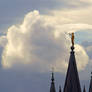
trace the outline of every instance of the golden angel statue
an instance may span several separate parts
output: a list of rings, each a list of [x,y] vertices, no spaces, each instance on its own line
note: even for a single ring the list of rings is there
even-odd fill
[[[74,46],[74,33],[71,33],[71,38],[72,46]]]

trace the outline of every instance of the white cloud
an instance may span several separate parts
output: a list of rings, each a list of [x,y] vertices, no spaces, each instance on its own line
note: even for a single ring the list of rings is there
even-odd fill
[[[79,62],[77,62],[78,68],[83,70],[84,68],[84,66],[85,68],[88,63],[87,60],[88,62],[89,58],[84,50],[84,48],[78,45],[76,46],[75,47],[76,55],[77,61],[81,61]],[[87,58],[84,58],[85,57]]]
[[[78,6],[83,4],[87,5],[85,4],[90,4],[91,3],[92,5],[92,0],[59,0],[61,1],[65,1],[65,2],[70,4],[71,5],[77,5]]]
[[[92,14],[90,12],[92,11],[92,7],[88,6],[90,7],[83,8],[85,7],[81,8],[78,8],[74,9],[76,8],[72,9],[67,9],[55,10],[51,11],[51,15],[55,17],[50,17],[49,21],[51,18],[52,20],[53,21],[53,19],[57,20],[53,22],[58,22],[61,24],[85,24],[92,25],[92,20],[91,22],[92,18],[92,16],[91,18]]]
[[[6,45],[7,41],[7,40],[6,36],[1,36],[0,39],[0,46],[3,47]]]
[[[70,32],[72,28],[72,31],[76,31],[79,29],[90,28],[90,26],[85,24],[68,24],[60,25],[63,23],[58,22],[55,19],[50,16],[48,16],[40,15],[38,11],[34,11],[29,13],[25,16],[23,23],[17,26],[14,25],[9,28],[6,36],[7,42],[5,47],[4,48],[2,56],[2,66],[5,68],[10,68],[18,66],[21,66],[30,67],[32,71],[33,70],[42,72],[50,70],[52,66],[54,66],[56,71],[61,72],[65,72],[68,64],[69,58],[69,53],[71,44],[69,36],[64,33],[66,33]],[[81,46],[77,45],[75,45],[76,47],[75,52],[76,50],[76,56],[78,67],[79,70],[83,70],[86,66],[88,62],[88,57],[85,51]],[[54,19],[54,20],[52,21],[49,19]]]
[[[92,3],[92,0],[80,0],[81,2]]]

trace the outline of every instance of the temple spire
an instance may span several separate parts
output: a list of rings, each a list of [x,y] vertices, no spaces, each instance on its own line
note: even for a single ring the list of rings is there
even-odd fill
[[[61,90],[61,86],[59,86],[59,92],[63,92]]]
[[[51,83],[50,92],[56,92],[54,80],[54,72],[52,70],[52,74]]]
[[[83,92],[86,92],[85,85],[84,86]]]
[[[65,82],[64,88],[64,92],[81,92],[81,90],[79,78],[77,68],[75,56],[74,52],[75,54],[74,49],[74,33],[72,33],[71,41],[72,43],[70,56],[68,68]]]
[[[90,81],[89,92],[92,92],[92,71],[91,73],[91,80]]]

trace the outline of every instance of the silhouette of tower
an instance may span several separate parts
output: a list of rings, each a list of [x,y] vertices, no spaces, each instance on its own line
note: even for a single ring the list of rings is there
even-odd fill
[[[50,91],[51,92],[56,92],[54,80],[54,72],[52,72],[51,84]]]
[[[67,73],[64,87],[64,92],[81,92],[81,90],[79,78],[77,68],[76,61],[74,53],[75,53],[74,50],[74,45],[72,45],[71,50],[71,52],[69,62]]]
[[[91,73],[91,80],[90,81],[89,92],[92,92],[92,71]]]
[[[86,92],[85,85],[84,86],[83,92]]]
[[[61,86],[59,86],[59,92],[63,92],[61,90]]]

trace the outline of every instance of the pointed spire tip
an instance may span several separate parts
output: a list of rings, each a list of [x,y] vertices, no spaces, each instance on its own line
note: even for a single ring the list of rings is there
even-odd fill
[[[59,86],[59,92],[61,92],[61,86]]]
[[[54,71],[52,71],[52,78],[51,79],[53,83],[54,80]]]

